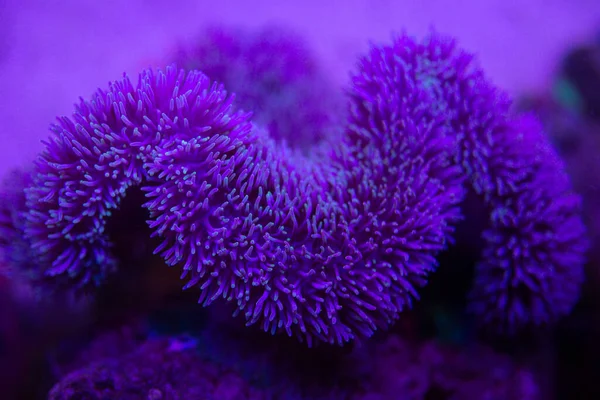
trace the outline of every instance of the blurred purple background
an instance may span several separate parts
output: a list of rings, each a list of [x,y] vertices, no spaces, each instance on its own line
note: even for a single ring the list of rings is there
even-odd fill
[[[159,64],[175,43],[195,36],[206,23],[220,23],[251,27],[272,23],[284,24],[305,35],[331,74],[340,84],[344,84],[357,54],[365,50],[370,40],[378,42],[389,39],[391,33],[404,30],[415,35],[422,35],[432,28],[457,37],[465,48],[478,54],[483,67],[499,86],[513,93],[538,89],[548,84],[558,60],[566,48],[587,40],[600,25],[600,0],[537,0],[517,1],[495,0],[310,0],[296,1],[264,0],[249,1],[159,0],[0,0],[0,117],[3,124],[0,172],[30,161],[47,134],[47,127],[56,115],[70,114],[73,104],[79,96],[88,96],[98,87],[120,77],[125,71],[134,76],[142,67]]]

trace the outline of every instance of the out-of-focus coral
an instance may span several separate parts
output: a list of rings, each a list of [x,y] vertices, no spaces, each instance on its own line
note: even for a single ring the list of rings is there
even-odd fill
[[[66,320],[76,315],[83,316],[91,305],[91,298],[74,292],[69,284],[60,291],[54,282],[50,283],[48,279],[40,268],[36,253],[32,248],[32,244],[25,233],[26,200],[24,190],[32,184],[32,178],[30,172],[19,170],[12,170],[2,181],[0,192],[0,274],[6,277],[10,282],[9,288],[10,294],[21,307],[29,309],[32,318],[36,319],[36,323],[43,324],[57,318],[53,326],[57,325],[58,320]]]
[[[50,349],[66,334],[77,331],[90,322],[91,298],[87,296],[76,295],[67,287],[63,290],[58,290],[54,284],[50,284],[40,269],[30,243],[24,234],[25,195],[23,189],[31,184],[30,174],[21,170],[13,170],[2,181],[0,193],[0,391],[2,399],[35,398],[43,388],[45,353]],[[32,380],[38,383],[31,386]]]
[[[556,146],[565,162],[565,168],[571,179],[574,190],[581,195],[583,202],[583,216],[591,243],[590,250],[590,257],[594,260],[587,272],[594,282],[600,282],[600,271],[596,266],[600,261],[600,125],[584,115],[580,111],[569,106],[567,96],[560,87],[563,83],[558,83],[559,88],[554,91],[554,96],[549,94],[542,94],[525,98],[519,104],[520,108],[534,111],[539,117],[550,139]]]
[[[80,296],[74,296],[69,284],[60,292],[55,282],[49,283],[37,259],[37,254],[32,248],[32,243],[25,233],[25,224],[27,211],[25,189],[32,185],[33,179],[30,171],[16,169],[7,174],[2,181],[0,192],[0,272],[11,280],[11,291],[18,298],[21,303],[43,303],[45,307],[54,301],[72,305],[73,309],[80,307],[86,307],[86,299]]]
[[[25,236],[24,232],[25,218],[23,214],[25,211],[25,196],[24,189],[30,185],[32,181],[29,173],[19,170],[13,170],[3,178],[0,194],[0,263],[5,274],[33,274],[32,280],[36,280],[40,278],[34,275],[40,273],[39,269],[35,267],[35,254],[31,248],[31,244]]]
[[[372,396],[368,398],[393,399],[397,398],[410,399],[446,398],[455,400],[484,399],[528,399],[532,400],[541,398],[535,376],[529,368],[516,365],[509,357],[497,354],[487,347],[475,344],[462,348],[442,345],[432,340],[418,343],[403,340],[397,336],[391,336],[388,340],[376,346],[374,353],[375,365],[372,375],[371,385],[381,397]]]
[[[597,380],[600,373],[597,362],[600,352],[597,339],[600,331],[598,286],[600,282],[600,100],[598,89],[600,85],[600,42],[595,41],[576,47],[567,54],[559,69],[554,84],[546,91],[527,95],[519,102],[519,109],[534,111],[539,117],[550,139],[554,143],[565,163],[565,167],[573,183],[574,190],[581,195],[583,206],[583,219],[587,227],[591,243],[586,266],[586,280],[581,301],[573,314],[560,326],[556,349],[558,356],[556,374],[559,378],[557,398],[600,398]]]
[[[173,57],[178,66],[190,70],[200,70],[212,80],[222,83],[228,91],[235,93],[236,103],[240,108],[253,113],[253,122],[267,129],[271,137],[278,141],[284,141],[292,147],[310,155],[317,145],[327,140],[338,140],[342,129],[344,105],[344,99],[339,90],[333,90],[326,75],[301,37],[280,27],[272,26],[255,31],[214,26],[207,29],[190,45],[181,45]]]
[[[418,342],[406,340],[391,334],[387,339],[378,341],[365,348],[357,348],[349,354],[337,354],[338,364],[347,370],[343,378],[329,370],[330,379],[307,379],[294,375],[293,370],[288,368],[289,376],[271,374],[271,381],[261,381],[256,378],[265,372],[265,366],[274,370],[279,369],[275,351],[247,351],[236,360],[210,359],[200,353],[201,339],[185,336],[155,338],[131,348],[128,353],[103,359],[88,358],[89,364],[66,375],[50,392],[49,399],[92,399],[144,399],[148,398],[173,399],[276,399],[384,400],[422,400],[434,398],[444,398],[458,400],[480,399],[499,400],[532,400],[541,399],[535,376],[528,367],[519,365],[481,345],[474,345],[463,348],[451,347],[432,341]],[[254,376],[242,373],[240,360],[253,368]],[[298,361],[281,355],[277,359],[292,364]],[[267,363],[257,362],[266,357]]]
[[[102,400],[108,399],[135,400],[141,399],[158,400],[217,399],[222,400],[267,399],[260,391],[249,386],[233,371],[205,362],[191,351],[196,344],[187,337],[172,337],[161,339],[150,340],[126,355],[93,363],[64,377],[50,392],[48,398],[52,400],[73,400],[77,399]]]
[[[224,298],[249,325],[256,324],[273,333],[283,332],[311,343],[320,341],[341,344],[387,327],[419,297],[418,292],[437,265],[436,256],[451,243],[455,224],[461,219],[460,205],[466,189],[473,190],[489,211],[489,229],[484,232],[485,245],[473,295],[473,307],[482,322],[511,333],[524,326],[548,324],[570,311],[578,297],[587,240],[580,218],[580,198],[572,192],[561,162],[532,117],[509,115],[509,100],[486,80],[469,55],[456,47],[454,41],[434,34],[420,42],[403,34],[390,45],[373,47],[360,61],[349,92],[349,116],[341,139],[327,145],[326,160],[294,153],[241,110],[229,92],[202,73],[173,70],[142,72],[136,86],[126,77],[78,104],[73,118],[60,117],[37,162],[33,182],[26,191],[25,236],[35,253],[35,264],[44,275],[80,289],[100,284],[120,266],[106,225],[133,187],[143,186],[152,236],[162,241],[154,250],[170,265],[181,265],[187,288],[199,286],[204,306]]]

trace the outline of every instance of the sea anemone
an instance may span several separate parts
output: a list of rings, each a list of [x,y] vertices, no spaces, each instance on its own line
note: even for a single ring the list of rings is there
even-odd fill
[[[486,305],[476,310],[512,325],[546,322],[569,311],[576,300],[586,246],[577,197],[571,193],[561,165],[537,127],[508,116],[509,101],[486,81],[470,55],[458,50],[453,41],[434,35],[419,43],[406,35],[396,38],[391,46],[374,47],[361,61],[349,92],[349,116],[341,140],[328,146],[323,159],[292,152],[239,107],[226,90],[199,71],[143,71],[135,88],[127,77],[96,93],[90,101],[81,100],[72,119],[61,117],[36,164],[37,174],[27,193],[26,233],[46,275],[67,279],[80,288],[99,283],[118,266],[105,225],[130,187],[141,186],[147,197],[148,223],[154,235],[162,241],[155,250],[170,265],[181,265],[187,288],[200,287],[200,302],[207,306],[219,298],[231,303],[249,324],[260,324],[265,331],[282,332],[308,342],[344,343],[387,327],[418,298],[418,290],[437,265],[436,256],[451,243],[453,230],[461,215],[459,207],[467,187],[475,191],[490,210],[492,226],[484,236],[490,244],[480,268],[479,290],[484,290]],[[564,280],[569,283],[563,288],[555,284]]]

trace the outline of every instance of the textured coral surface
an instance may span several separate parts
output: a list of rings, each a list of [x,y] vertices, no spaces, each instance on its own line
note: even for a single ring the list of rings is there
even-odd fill
[[[51,399],[550,399],[549,395],[573,375],[580,394],[595,390],[594,362],[575,364],[574,358],[593,358],[597,328],[587,318],[589,299],[585,298],[557,330],[569,325],[569,347],[545,348],[538,343],[515,357],[499,356],[487,347],[464,343],[475,334],[471,321],[496,333],[530,333],[555,322],[574,308],[583,278],[582,266],[587,245],[580,216],[582,194],[584,219],[593,243],[598,242],[596,139],[589,136],[575,144],[572,137],[557,139],[566,167],[545,138],[535,116],[513,114],[508,97],[495,84],[513,92],[543,84],[550,71],[546,64],[597,20],[599,6],[592,0],[515,2],[468,0],[448,6],[439,0],[403,1],[401,5],[382,0],[337,2],[255,0],[208,7],[195,1],[183,0],[176,7],[164,0],[3,0],[0,13],[0,94],[4,155],[0,173],[43,148],[34,165],[7,175],[0,188],[0,398],[45,398],[52,383]],[[169,336],[157,337],[157,326],[101,334],[137,312],[147,314],[172,295],[181,302],[178,309],[166,311]],[[61,117],[42,146],[35,146],[51,116],[65,112],[73,99],[122,72],[177,62],[185,70],[144,70],[138,80],[125,78],[81,99],[72,117]],[[386,40],[399,26],[420,36],[432,25],[460,38],[460,43],[478,51],[485,77],[471,56],[442,36],[427,36],[424,41],[403,35],[366,50],[366,39]],[[594,70],[570,70],[581,91],[594,98],[594,86],[587,80]],[[292,30],[309,34],[307,43],[286,29],[249,30],[273,18]],[[555,140],[555,124],[566,113],[545,109],[542,118]],[[197,31],[199,22],[226,22],[241,29]],[[554,368],[551,354],[563,352],[556,378],[538,379]],[[345,96],[334,92],[335,85],[346,84],[346,70],[355,65]],[[407,325],[421,340],[411,340],[396,334]],[[344,344],[309,348],[295,340]],[[462,347],[421,339],[435,334]],[[588,271],[594,271],[597,249],[592,249]],[[534,367],[531,359],[542,348],[545,355]],[[173,39],[189,36],[181,47],[173,47]],[[91,336],[92,345],[82,350],[77,348]],[[464,315],[466,295],[473,315]],[[586,290],[596,292],[588,275]],[[581,146],[571,154],[563,146]]]
[[[533,372],[526,367],[521,366],[483,346],[470,346],[460,349],[433,341],[415,342],[393,335],[364,349],[358,349],[349,354],[336,356],[339,372],[323,371],[324,379],[307,379],[297,367],[288,371],[289,375],[269,373],[265,368],[279,368],[274,347],[270,352],[251,350],[237,356],[234,362],[205,357],[198,347],[200,343],[190,336],[160,337],[134,344],[126,336],[111,334],[111,342],[101,339],[103,348],[128,343],[130,347],[120,354],[104,357],[89,351],[85,353],[87,363],[66,374],[50,391],[49,400],[158,399],[217,399],[222,400],[264,399],[281,400],[288,399],[307,400],[311,399],[334,400],[390,400],[394,399],[421,400],[436,398],[463,400],[473,399],[506,400],[535,400],[541,398]],[[218,346],[211,350],[213,357],[218,350]],[[288,367],[296,360],[287,359]],[[266,381],[260,375],[267,375]]]
[[[200,70],[210,78],[223,84],[226,89],[235,94],[238,107],[253,112],[253,122],[267,129],[271,137],[277,141],[284,141],[293,148],[313,153],[315,146],[326,140],[339,140],[341,125],[343,121],[343,96],[332,87],[332,83],[303,38],[298,35],[276,26],[267,27],[257,31],[214,26],[202,31],[191,45],[182,45],[178,47],[174,57],[176,65],[187,70]]]
[[[265,395],[250,387],[234,372],[203,361],[192,352],[185,338],[174,337],[161,340],[152,340],[144,344],[130,354],[118,358],[101,360],[68,375],[50,391],[48,398],[52,400],[72,400],[79,399],[100,400],[117,399],[128,400],[149,399],[153,400],[220,399],[225,400],[266,399]]]
[[[130,189],[140,185],[147,196],[148,224],[160,242],[155,250],[168,264],[181,266],[186,288],[200,287],[200,302],[207,306],[220,298],[232,303],[249,325],[258,324],[267,332],[284,332],[307,342],[322,341],[341,344],[356,338],[364,338],[389,325],[418,298],[418,290],[437,265],[436,256],[452,242],[453,225],[462,217],[459,206],[466,189],[475,193],[490,214],[482,260],[478,267],[472,306],[483,324],[511,333],[524,326],[549,324],[570,311],[578,296],[586,243],[578,196],[573,193],[562,163],[532,116],[511,116],[507,97],[491,85],[472,60],[449,39],[433,34],[421,42],[403,34],[387,46],[375,46],[359,62],[348,92],[350,114],[341,139],[305,156],[274,140],[267,128],[253,121],[249,113],[238,108],[230,92],[201,73],[174,70],[142,72],[135,86],[127,76],[79,103],[72,118],[60,117],[36,164],[33,183],[26,191],[26,206],[24,231],[44,275],[80,289],[101,284],[120,265],[105,227]]]

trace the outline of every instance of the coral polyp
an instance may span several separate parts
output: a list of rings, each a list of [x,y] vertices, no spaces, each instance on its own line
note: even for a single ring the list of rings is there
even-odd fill
[[[461,218],[460,204],[469,189],[477,193],[490,210],[492,226],[484,236],[490,245],[481,264],[476,308],[489,319],[511,327],[549,322],[568,312],[576,301],[586,243],[576,195],[572,194],[560,164],[535,125],[525,127],[508,113],[509,101],[487,81],[470,56],[456,48],[454,42],[433,34],[421,43],[402,35],[389,46],[375,47],[361,60],[349,91],[348,120],[340,140],[319,149],[320,157],[291,150],[238,106],[233,95],[199,71],[144,71],[135,86],[127,77],[96,93],[90,101],[81,100],[72,118],[60,118],[38,160],[33,185],[27,191],[26,233],[46,275],[67,279],[82,288],[99,283],[118,266],[105,225],[131,187],[140,186],[147,195],[148,225],[161,242],[156,249],[168,265],[182,267],[186,288],[199,287],[201,304],[208,305],[219,299],[231,303],[249,324],[259,324],[265,331],[282,332],[308,342],[344,343],[388,327],[419,297],[418,292],[437,265],[436,256],[451,244],[454,227]],[[565,288],[556,284],[562,280],[569,282]]]

